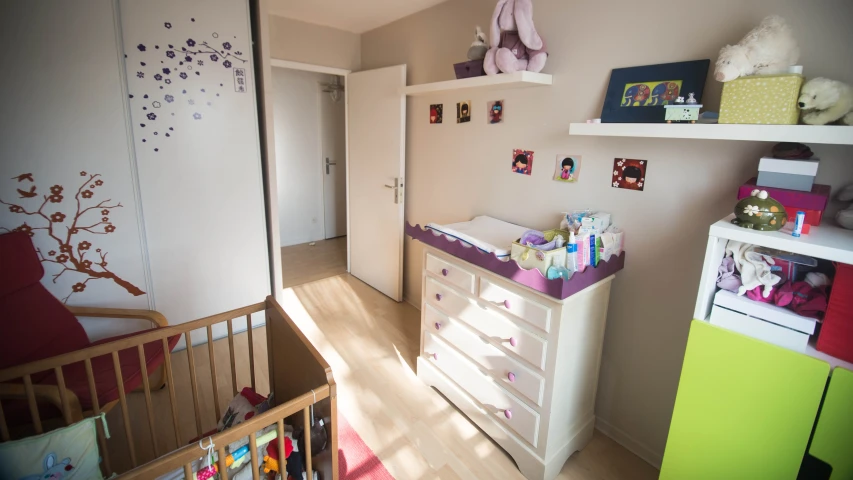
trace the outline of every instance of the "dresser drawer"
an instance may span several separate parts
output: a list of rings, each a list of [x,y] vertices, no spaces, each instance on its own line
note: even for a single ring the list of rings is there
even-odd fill
[[[471,272],[464,269],[455,264],[446,261],[428,253],[426,256],[426,264],[425,269],[440,277],[445,281],[456,286],[469,293],[475,294],[475,275]]]
[[[514,431],[522,438],[535,447],[537,443],[540,417],[537,413],[525,405],[516,397],[499,386],[489,377],[479,370],[470,362],[432,335],[427,333],[424,337],[424,356],[484,407],[492,416]]]
[[[472,359],[484,369],[499,383],[509,389],[514,390],[537,405],[542,406],[542,396],[544,389],[544,379],[528,368],[524,366],[463,325],[459,321],[453,320],[435,310],[432,306],[426,305],[424,313],[424,327],[426,331],[440,337]]]
[[[485,278],[481,278],[479,295],[481,299],[495,306],[500,310],[508,312],[547,332],[550,328],[551,309],[548,307],[493,283]]]
[[[544,368],[546,346],[545,341],[502,315],[478,304],[475,300],[463,296],[451,288],[444,285],[432,278],[427,278],[425,289],[426,303],[433,305],[440,311],[450,317],[464,322],[500,345],[509,352],[529,362],[540,369]]]

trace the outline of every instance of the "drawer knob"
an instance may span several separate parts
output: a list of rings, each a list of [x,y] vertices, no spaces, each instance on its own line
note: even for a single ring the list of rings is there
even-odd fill
[[[504,414],[507,419],[512,419],[512,413],[510,409],[506,409],[505,411],[504,409]]]
[[[435,297],[437,301],[441,301],[442,297],[443,297],[442,294],[438,293],[435,296]]]
[[[510,345],[513,347],[517,346],[517,340],[513,337],[512,336],[509,340]]]
[[[515,374],[513,372],[509,372],[507,376],[508,379],[510,383],[514,383],[516,378]]]
[[[503,306],[508,309],[510,308],[510,302],[509,300],[505,300],[503,303]]]
[[[449,273],[448,269],[445,268],[441,270],[441,272],[443,276],[447,276]]]
[[[434,360],[437,360],[438,356],[438,354],[437,353],[434,353],[432,354],[431,355]]]
[[[441,327],[441,323],[436,321],[434,325],[436,330],[440,330]]]

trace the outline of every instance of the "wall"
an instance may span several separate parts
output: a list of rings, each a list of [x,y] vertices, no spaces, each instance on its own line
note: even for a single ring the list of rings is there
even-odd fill
[[[2,113],[0,117],[0,217],[0,233],[25,226],[31,229],[33,242],[43,255],[44,286],[58,298],[74,305],[147,309],[153,305],[142,237],[144,231],[138,206],[133,149],[129,134],[115,12],[111,0],[80,0],[73,3],[61,1],[37,2],[16,1],[0,2],[0,40],[9,47],[3,57],[9,71],[0,78]],[[95,319],[81,321],[90,337],[94,340],[147,326],[149,322]],[[69,252],[59,251],[61,242],[71,247]],[[30,213],[40,211],[42,215],[25,215],[19,208]]]
[[[567,2],[560,0],[536,0],[534,18],[551,54],[544,72],[554,74],[554,86],[487,93],[475,90],[410,98],[408,102],[406,219],[411,223],[450,223],[485,214],[538,229],[554,227],[561,210],[591,208],[612,212],[614,221],[627,232],[627,267],[617,275],[611,296],[596,410],[600,428],[654,464],[659,464],[664,448],[706,244],[708,225],[732,211],[737,186],[755,173],[759,156],[769,150],[770,143],[569,137],[568,124],[599,116],[611,68],[706,58],[714,60],[721,45],[735,42],[766,14],[779,13],[787,18],[798,33],[806,75],[833,77],[853,82],[853,64],[838,59],[849,58],[848,46],[853,44],[849,18],[853,18],[853,3],[843,0],[818,2],[765,0],[749,2],[687,0],[673,10],[668,2],[653,0],[637,8],[635,1]],[[407,63],[410,84],[453,79],[452,63],[464,60],[475,24],[487,27],[494,4],[492,0],[451,1],[367,33],[362,36],[362,67],[368,69]],[[823,160],[817,180],[837,188],[853,180],[853,147],[811,145]],[[649,160],[647,180],[644,193],[609,187],[614,156]],[[408,299],[420,302],[421,246],[406,239],[405,290]],[[580,182],[571,186],[551,180],[557,154],[583,155]],[[509,173],[512,148],[535,150],[534,169],[531,177]],[[486,101],[505,98],[505,123],[486,126]],[[460,126],[453,121],[456,101],[473,100],[472,122]],[[713,110],[718,109],[721,85],[709,77],[703,101]],[[441,126],[427,123],[430,103],[444,103],[445,119]]]
[[[271,58],[344,69],[354,71],[360,70],[361,60],[361,40],[359,34],[344,31],[329,27],[316,25],[273,15],[269,15]]]
[[[325,116],[321,119],[321,102],[329,95],[320,93],[319,82],[331,82],[331,75],[280,68],[273,68],[274,108],[279,217],[281,247],[325,239],[323,181],[323,155],[321,151],[321,133],[324,128],[330,129],[330,125],[324,125],[321,121],[331,121]]]

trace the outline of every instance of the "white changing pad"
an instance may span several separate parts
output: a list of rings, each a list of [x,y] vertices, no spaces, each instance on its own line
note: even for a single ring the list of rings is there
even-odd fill
[[[487,216],[477,216],[470,221],[444,225],[432,223],[427,224],[427,228],[443,234],[451,239],[459,240],[467,244],[474,246],[484,252],[493,253],[499,258],[503,260],[509,259],[512,242],[520,238],[529,228],[509,223]]]

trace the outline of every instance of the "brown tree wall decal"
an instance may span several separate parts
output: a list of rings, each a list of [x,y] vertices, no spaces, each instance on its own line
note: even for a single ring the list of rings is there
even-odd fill
[[[45,254],[40,248],[36,249],[42,262],[57,264],[63,269],[51,277],[54,284],[66,271],[82,274],[87,277],[73,284],[69,293],[62,300],[65,304],[73,294],[85,291],[88,281],[102,279],[111,280],[132,295],[139,296],[147,293],[121,277],[108,268],[107,252],[95,247],[88,241],[75,239],[82,232],[98,235],[109,235],[117,230],[110,218],[111,209],[122,208],[121,203],[113,203],[110,198],[94,204],[95,191],[104,184],[100,174],[92,174],[82,171],[79,176],[86,178],[75,193],[76,210],[69,216],[59,210],[65,200],[63,185],[51,185],[49,195],[42,195],[42,200],[37,209],[32,209],[38,195],[33,174],[27,173],[11,178],[19,183],[28,182],[33,185],[22,185],[16,189],[20,199],[19,203],[9,203],[0,198],[0,204],[7,205],[10,212],[33,217],[32,225],[26,222],[10,231],[21,231],[34,238],[37,231],[44,231],[57,245],[56,250],[51,249]]]

